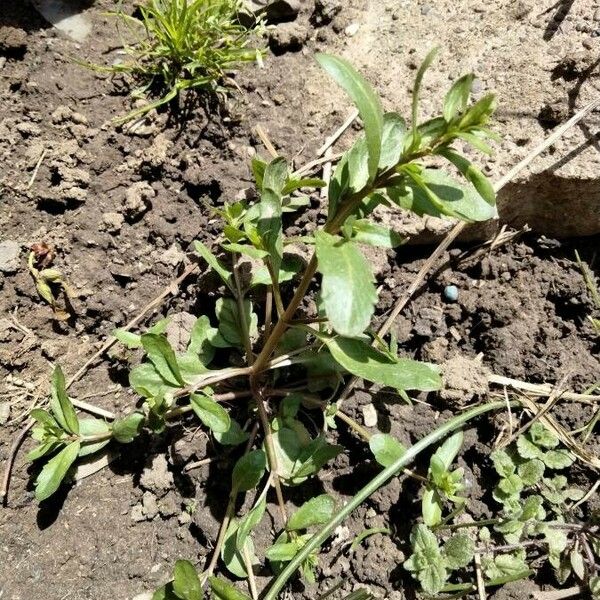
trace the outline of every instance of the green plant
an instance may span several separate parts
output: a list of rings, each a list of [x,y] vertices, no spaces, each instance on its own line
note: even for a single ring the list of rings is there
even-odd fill
[[[598,310],[600,310],[600,293],[596,284],[593,274],[590,269],[581,259],[577,250],[575,253],[577,263],[582,274],[585,283],[592,300],[594,307]],[[600,334],[600,319],[593,318],[592,316],[587,316],[590,322],[597,333]]]
[[[52,394],[59,399],[63,422],[44,428],[36,458],[68,451],[68,460],[48,461],[39,476],[53,483],[37,496],[46,499],[64,478],[80,449],[114,440],[128,444],[144,429],[159,433],[172,421],[194,413],[213,436],[218,453],[230,453],[238,459],[232,471],[231,492],[212,559],[200,581],[210,580],[219,558],[234,577],[246,578],[255,597],[253,570],[258,561],[250,532],[261,523],[268,491],[273,487],[279,508],[279,534],[266,554],[277,576],[264,599],[273,600],[290,576],[298,570],[309,580],[314,576],[318,547],[349,512],[426,447],[458,429],[466,421],[499,405],[479,406],[437,429],[409,450],[387,435],[372,436],[369,442],[376,458],[386,468],[338,512],[329,496],[314,497],[288,518],[284,488],[303,484],[344,449],[328,440],[328,431],[338,418],[349,421],[333,404],[340,383],[349,374],[406,394],[407,390],[436,391],[442,382],[437,366],[398,356],[395,342],[386,343],[370,328],[378,297],[372,272],[360,244],[391,246],[400,241],[396,234],[368,219],[377,206],[384,205],[423,214],[454,217],[467,221],[486,220],[495,214],[493,189],[483,174],[452,145],[460,139],[488,152],[485,139],[493,136],[485,127],[495,104],[490,95],[469,106],[471,75],[458,79],[445,97],[443,115],[418,124],[417,112],[420,83],[432,53],[418,74],[413,97],[413,122],[409,128],[398,113],[383,113],[379,100],[366,80],[341,58],[319,54],[319,63],[357,104],[365,130],[339,162],[329,184],[327,218],[313,235],[288,239],[285,235],[285,214],[302,209],[308,203],[301,191],[323,186],[322,180],[298,178],[282,157],[266,162],[255,158],[252,166],[260,199],[256,203],[234,202],[218,212],[224,223],[218,256],[200,241],[194,248],[221,286],[214,313],[197,317],[184,350],[172,348],[161,321],[141,336],[118,330],[115,335],[126,345],[143,353],[144,360],[130,371],[130,385],[144,400],[142,411],[125,416],[92,435],[77,429],[61,377],[55,374]],[[457,435],[444,444],[430,466],[431,507],[446,497],[457,503],[461,472],[448,471],[462,438]],[[257,428],[244,430],[222,403],[244,399],[237,412],[261,423],[262,439],[257,438]],[[238,495],[259,487],[252,510],[240,518],[235,514]],[[464,181],[425,163],[429,158],[446,160]],[[315,313],[296,314],[314,289]],[[300,241],[312,256],[305,262],[291,250]]]
[[[534,575],[546,560],[554,570],[558,582],[562,584],[572,575],[594,593],[598,585],[596,563],[600,550],[600,541],[597,517],[577,510],[585,500],[583,490],[569,485],[567,477],[553,472],[568,468],[574,460],[567,449],[560,448],[560,439],[539,422],[534,422],[528,430],[506,449],[496,450],[491,454],[494,469],[499,479],[492,495],[501,506],[499,514],[493,518],[480,522],[462,518],[458,520],[456,511],[434,526],[416,525],[411,536],[412,554],[404,565],[419,581],[424,592],[434,594],[442,592],[468,594],[476,584],[449,584],[448,581],[454,571],[464,571],[477,555],[485,586],[493,586]],[[473,529],[469,534],[458,531],[465,528]],[[455,532],[448,537],[447,531]]]
[[[130,112],[119,121],[123,122],[140,116],[173,100],[184,90],[204,91],[212,93],[224,91],[232,85],[227,76],[242,63],[261,59],[262,50],[250,47],[252,40],[260,35],[262,27],[259,19],[250,28],[240,22],[240,15],[244,12],[243,2],[239,0],[145,0],[139,7],[139,18],[130,16],[120,9],[115,13],[123,25],[128,25],[128,36],[134,40],[123,44],[129,60],[98,69],[129,75],[137,86],[132,93],[132,97],[146,99],[150,96],[159,97]]]

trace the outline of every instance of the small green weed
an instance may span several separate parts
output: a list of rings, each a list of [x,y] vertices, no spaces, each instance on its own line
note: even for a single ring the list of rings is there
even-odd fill
[[[252,40],[257,40],[262,30],[262,21],[256,20],[254,26],[247,27],[240,22],[239,17],[243,10],[243,3],[238,0],[147,0],[139,8],[139,18],[133,17],[119,9],[115,14],[127,28],[127,37],[134,39],[123,45],[130,59],[103,69],[113,72],[129,75],[137,87],[132,91],[132,97],[146,99],[153,96],[158,98],[134,110],[118,121],[122,122],[138,117],[171,101],[186,89],[214,93],[227,90],[233,84],[227,76],[243,63],[262,59],[262,50],[250,47]]]
[[[411,533],[412,554],[403,565],[420,583],[425,594],[449,593],[466,595],[475,588],[475,584],[452,584],[447,582],[454,572],[464,572],[466,568],[473,565],[476,555],[487,588],[531,576],[546,562],[553,568],[558,583],[563,584],[572,576],[579,584],[586,585],[597,599],[600,580],[597,575],[596,563],[600,554],[600,540],[597,518],[578,508],[585,502],[583,490],[570,486],[567,477],[561,473],[573,463],[574,457],[568,450],[560,447],[560,439],[537,421],[508,448],[494,451],[491,456],[498,479],[492,496],[502,506],[497,516],[481,522],[473,521],[461,514],[467,505],[456,508],[443,520],[437,511],[435,522],[430,517],[431,511],[423,505],[423,524],[416,525]],[[424,495],[432,488],[438,491],[438,485],[432,477]],[[449,474],[449,464],[444,470]]]

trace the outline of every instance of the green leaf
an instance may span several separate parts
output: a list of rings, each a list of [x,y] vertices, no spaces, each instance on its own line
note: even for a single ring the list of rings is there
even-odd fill
[[[410,539],[413,550],[413,554],[404,564],[404,568],[415,574],[421,584],[424,591],[428,594],[437,594],[443,587],[447,579],[447,573],[444,560],[436,536],[424,525],[419,524],[412,528]]]
[[[207,395],[199,393],[195,393],[190,395],[190,402],[193,410],[200,419],[211,431],[223,434],[229,430],[231,425],[231,421],[228,412],[218,403]]]
[[[129,382],[131,387],[140,395],[146,398],[154,397],[161,394],[166,388],[167,384],[157,371],[153,364],[149,363],[143,363],[134,367],[129,374]]]
[[[442,500],[438,491],[435,487],[428,487],[423,491],[422,502],[422,515],[424,523],[429,527],[434,527],[442,522]]]
[[[151,333],[145,333],[141,338],[143,346],[150,360],[161,377],[169,384],[177,387],[185,384],[179,368],[175,353],[165,336]]]
[[[588,586],[593,599],[596,600],[600,599],[600,576],[594,575],[589,578]]]
[[[511,458],[506,451],[502,450],[496,450],[490,454],[496,471],[501,477],[507,477],[515,473],[516,466]]]
[[[526,434],[532,443],[541,448],[550,449],[556,448],[560,442],[559,438],[551,432],[540,422],[534,422],[531,426]]]
[[[452,86],[445,97],[443,108],[443,113],[445,121],[449,123],[455,118],[457,114],[462,114],[466,110],[468,103],[474,78],[474,74],[470,73],[459,78]]]
[[[152,597],[152,600],[181,600],[175,593],[173,589],[173,582],[169,582],[155,591]]]
[[[318,261],[318,269],[323,276],[322,285],[322,298],[327,316],[336,332],[349,337],[360,335],[370,323],[377,300],[377,294],[373,283],[374,279],[370,266],[364,255],[356,244],[321,231],[316,234],[316,253]]]
[[[230,290],[234,291],[231,281],[232,274],[216,257],[208,248],[208,247],[199,241],[194,241],[194,247],[197,253],[206,261],[210,268],[216,272],[222,280],[229,288]]]
[[[196,319],[191,331],[188,345],[187,352],[198,356],[200,360],[204,365],[208,365],[213,359],[215,350],[210,341],[218,331],[211,326],[209,318],[205,315]]]
[[[292,280],[294,276],[304,268],[305,264],[299,256],[291,254],[285,254],[283,257],[278,276],[278,282],[283,283]],[[259,285],[271,285],[272,283],[271,277],[268,268],[263,265],[253,273],[250,288]]]
[[[135,349],[141,347],[141,335],[132,333],[121,328],[113,330],[112,334],[117,340],[130,349]]]
[[[412,100],[412,120],[413,138],[416,131],[418,120],[418,104],[421,85],[425,73],[433,61],[438,52],[439,48],[434,46],[428,53],[418,69],[413,89]],[[418,146],[417,139],[413,139],[413,144]]]
[[[264,474],[266,467],[266,456],[263,450],[258,449],[249,452],[240,458],[237,462],[233,470],[232,477],[232,488],[237,492],[248,491],[256,486]]]
[[[367,219],[360,219],[352,222],[352,238],[355,242],[368,245],[387,248],[394,248],[406,242],[406,239],[391,229],[374,223]]]
[[[330,460],[334,458],[343,451],[343,446],[329,444],[322,435],[321,435],[311,441],[301,449],[293,473],[290,483],[295,484],[301,483],[307,478],[316,473]]]
[[[174,571],[173,589],[176,595],[183,600],[202,600],[204,596],[202,590],[199,577],[193,565],[188,560],[177,560],[175,564]]]
[[[276,193],[280,197],[288,179],[288,168],[287,161],[281,157],[277,157],[265,166],[261,188],[263,191],[269,189]]]
[[[34,461],[52,452],[57,449],[61,442],[56,441],[50,441],[39,445],[29,452],[27,454],[27,460]]]
[[[517,449],[518,453],[522,458],[527,459],[542,458],[542,452],[526,435],[520,435],[517,440]]]
[[[339,337],[320,336],[321,340],[325,342],[335,361],[351,373],[366,380],[401,390],[435,391],[441,388],[441,379],[438,368],[432,364],[414,361],[409,359],[394,359],[388,355],[380,352],[362,340]]]
[[[239,591],[232,585],[217,577],[210,577],[209,580],[210,586],[215,600],[251,600],[251,598]]]
[[[251,167],[256,184],[257,189],[263,189],[263,180],[264,174],[267,164],[266,162],[257,157],[253,157],[251,161]]]
[[[543,461],[538,459],[531,459],[519,465],[517,472],[523,483],[527,487],[535,485],[540,481],[543,476],[545,468]]]
[[[106,434],[110,433],[110,427],[105,421],[93,418],[80,419],[80,429],[79,434],[82,436],[94,436],[100,434]],[[79,452],[78,456],[83,457],[97,452],[107,445],[110,441],[110,436],[106,440],[90,443],[82,443]]]
[[[559,449],[557,450],[550,450],[544,453],[543,454],[542,459],[548,468],[558,470],[569,467],[575,461],[573,456],[567,449]]]
[[[400,160],[406,135],[406,124],[403,118],[397,113],[393,112],[383,114],[383,126],[381,148],[381,154],[379,162],[379,171],[385,171],[394,167]]]
[[[50,405],[50,407],[56,419],[62,428],[69,433],[79,434],[79,425],[77,416],[74,408],[70,400],[67,395],[64,375],[60,367],[56,366],[53,372]]]
[[[290,178],[286,183],[282,190],[281,194],[284,196],[289,194],[297,190],[305,187],[314,188],[321,188],[326,186],[326,182],[321,179],[316,178],[312,178],[298,179]]]
[[[461,185],[443,171],[436,169],[424,169],[419,173],[415,172],[411,164],[410,168],[404,168],[403,172],[409,175],[410,179],[405,179],[393,187],[388,187],[387,192],[390,199],[401,207],[410,210],[420,216],[426,215],[438,217],[450,216],[469,222],[477,222],[484,221],[494,218],[497,214],[496,209],[484,200],[471,184]]]
[[[29,414],[31,418],[35,420],[39,423],[46,427],[60,431],[60,427],[56,420],[45,409],[36,408],[31,410]]]
[[[246,564],[245,555],[247,555],[252,566],[258,563],[252,539],[246,535],[242,543],[238,543],[238,537],[240,521],[236,518],[232,518],[227,529],[223,545],[221,549],[221,558],[227,569],[234,577],[247,578],[248,574]]]
[[[145,422],[145,418],[143,414],[136,412],[133,413],[115,421],[112,426],[112,435],[115,440],[121,443],[130,443],[139,435]]]
[[[584,561],[583,556],[579,551],[574,549],[570,553],[569,557],[572,569],[575,574],[579,580],[585,580],[586,569]]]
[[[447,439],[444,442],[436,451],[435,454],[441,461],[446,471],[449,469],[459,452],[464,440],[464,436],[462,431],[458,431]]]
[[[493,94],[488,94],[479,100],[466,111],[459,122],[458,127],[463,130],[474,126],[481,126],[485,125],[494,111],[496,106],[495,97]]]
[[[296,530],[307,529],[312,526],[324,524],[330,519],[334,512],[335,508],[335,503],[332,497],[327,494],[323,494],[309,500],[300,507],[288,520],[286,527],[289,530]]]
[[[458,533],[450,537],[443,547],[443,552],[445,556],[448,567],[453,570],[466,567],[473,559],[475,548],[473,540],[466,533]]]
[[[216,303],[215,310],[219,323],[218,331],[226,343],[231,346],[244,347],[244,331],[238,311],[238,305],[236,301],[230,298],[219,298]],[[244,299],[242,304],[245,315],[246,322],[249,328],[249,333],[251,338],[257,334],[257,328],[258,318],[256,314],[252,312],[252,302],[248,299]]]
[[[76,441],[70,443],[55,456],[46,463],[35,481],[35,496],[38,501],[42,501],[54,494],[76,459],[80,449],[80,442]]]
[[[258,502],[240,521],[237,529],[236,538],[236,544],[238,552],[242,552],[248,536],[253,528],[260,523],[264,515],[266,507],[266,500],[264,495]]]
[[[221,444],[235,446],[244,442],[248,439],[249,435],[247,432],[243,431],[238,422],[230,418],[230,425],[227,431],[222,433],[218,432],[213,432],[216,440]]]
[[[350,63],[341,58],[325,54],[317,54],[316,59],[324,70],[346,91],[353,101],[357,108],[364,125],[369,157],[368,161],[369,179],[373,180],[377,173],[381,152],[383,128],[383,112],[380,101],[368,82],[354,69]]]
[[[288,542],[286,543],[277,543],[266,550],[265,555],[270,561],[287,562],[293,559],[300,549],[296,542]]]
[[[493,186],[485,175],[474,164],[464,157],[455,152],[449,148],[443,148],[437,152],[451,162],[459,171],[473,186],[484,200],[489,204],[493,206],[496,202],[496,195]]]
[[[230,252],[236,253],[243,254],[255,259],[259,260],[269,256],[269,252],[259,249],[247,244],[231,243],[225,243],[221,244],[222,248]]]
[[[393,463],[398,459],[406,452],[406,448],[391,435],[382,433],[372,435],[369,441],[369,447],[377,462],[384,467],[387,467]]]

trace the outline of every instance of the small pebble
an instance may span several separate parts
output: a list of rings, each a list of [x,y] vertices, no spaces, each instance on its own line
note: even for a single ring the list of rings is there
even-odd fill
[[[444,292],[443,293],[446,300],[450,302],[456,302],[458,299],[459,291],[458,293],[458,288],[454,285],[449,285],[444,288]]]
[[[358,31],[360,27],[359,23],[356,23],[356,22],[351,24],[345,28],[345,32],[346,36],[351,37],[355,35]]]

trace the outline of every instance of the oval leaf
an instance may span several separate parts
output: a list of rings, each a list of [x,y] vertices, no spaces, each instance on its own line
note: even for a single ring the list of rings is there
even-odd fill
[[[316,235],[316,253],[318,261],[318,269],[323,276],[322,287],[322,298],[327,316],[336,332],[349,337],[360,335],[370,323],[377,298],[371,267],[358,246],[354,243],[319,231]]]
[[[195,568],[188,560],[179,560],[175,562],[174,572],[173,589],[177,596],[183,600],[203,600],[203,594],[199,578]]]
[[[391,435],[382,433],[379,433],[372,436],[369,441],[369,446],[377,462],[386,468],[397,460],[406,452],[406,448]]]
[[[112,424],[112,433],[114,439],[121,443],[128,443],[132,442],[134,438],[138,436],[142,429],[145,419],[144,415],[140,413],[134,413],[116,421]]]
[[[175,354],[168,340],[162,335],[147,333],[141,336],[142,344],[150,360],[162,378],[168,383],[175,386],[183,386],[184,382],[177,361]]]
[[[35,496],[38,501],[42,501],[54,494],[77,457],[80,449],[80,442],[76,441],[71,443],[64,448],[45,465],[35,481]]]
[[[290,530],[308,529],[309,527],[326,523],[331,517],[335,509],[335,503],[332,497],[327,494],[323,494],[311,499],[302,505],[289,519],[286,528]]]
[[[232,487],[237,492],[248,491],[256,486],[264,474],[266,467],[266,457],[263,450],[258,449],[250,452],[240,458],[237,462],[233,470],[232,477]]]
[[[230,429],[231,423],[229,415],[225,409],[213,399],[203,394],[196,393],[190,396],[191,405],[194,411],[201,421],[214,432],[221,433],[225,433]]]

